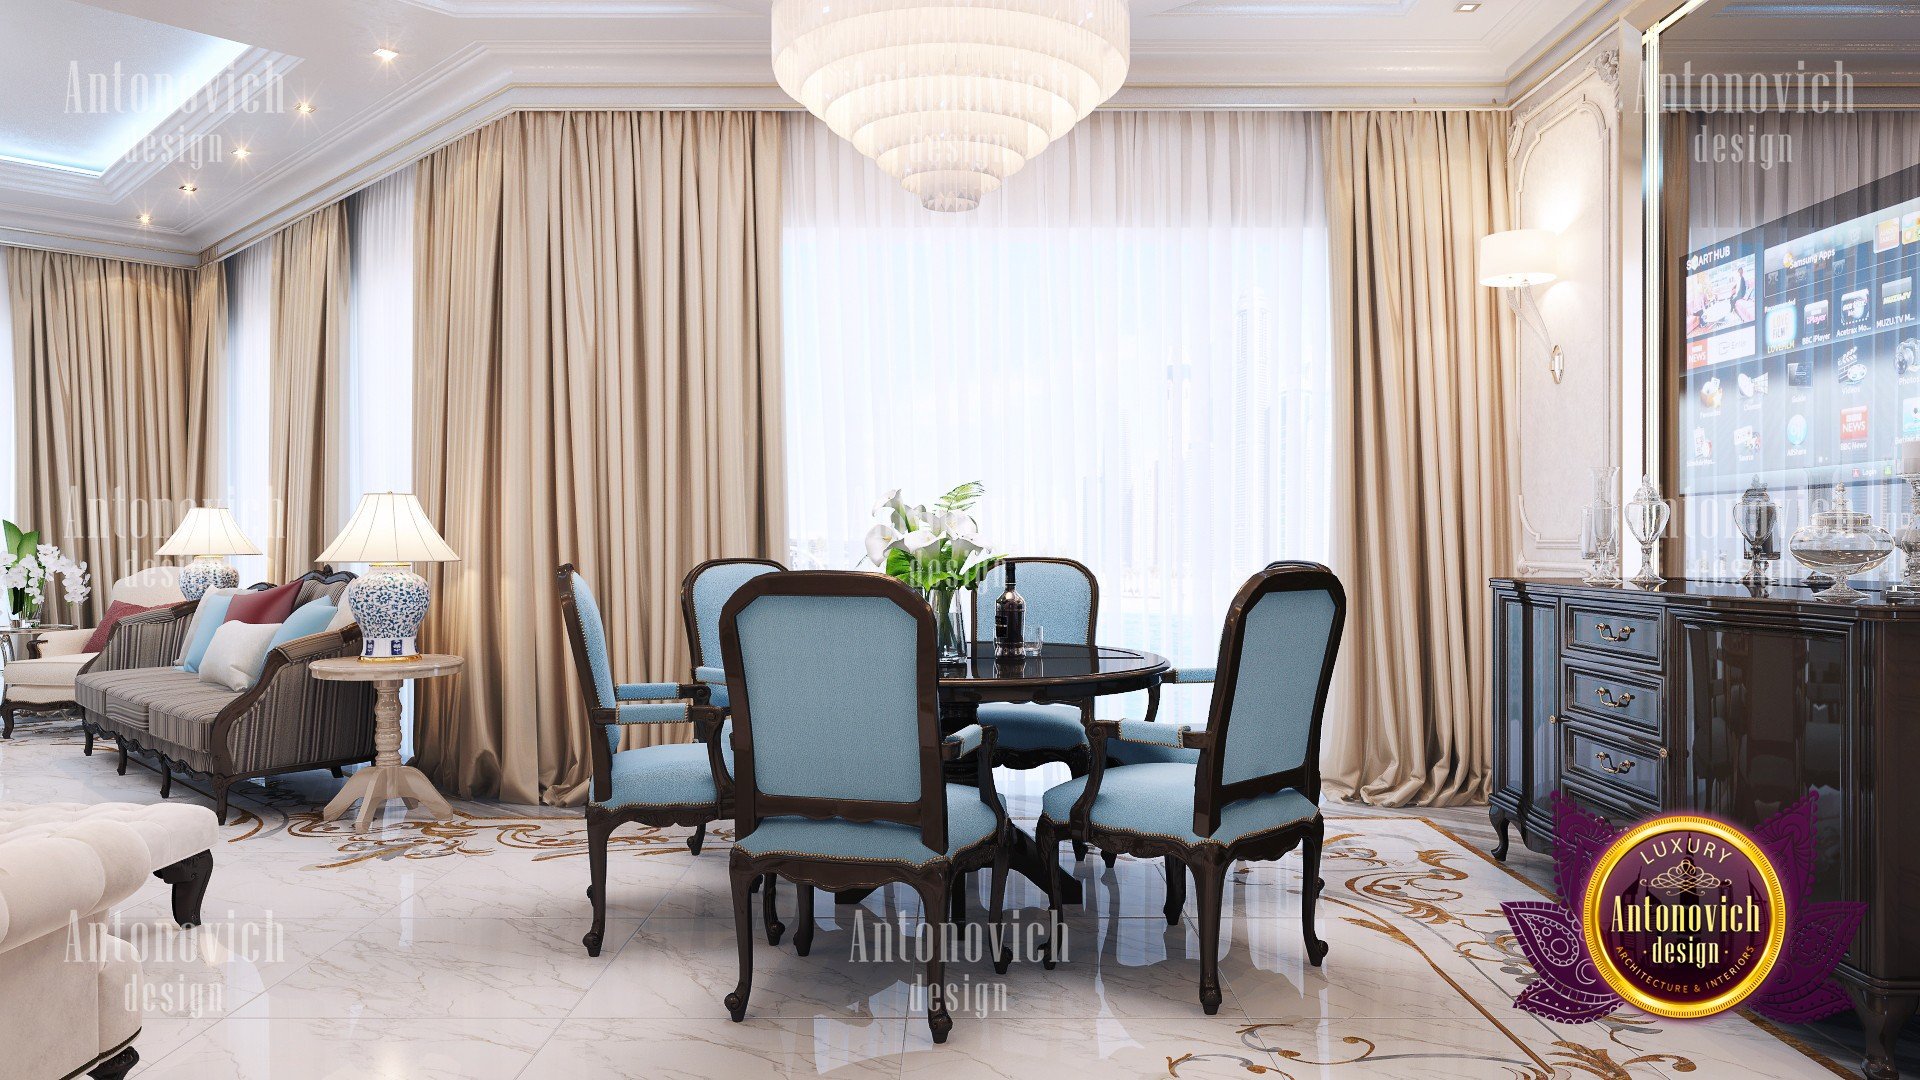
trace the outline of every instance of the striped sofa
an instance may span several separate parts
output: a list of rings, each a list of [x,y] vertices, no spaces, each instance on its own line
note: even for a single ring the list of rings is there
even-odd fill
[[[226,823],[229,787],[243,779],[318,768],[338,769],[374,758],[371,684],[314,680],[307,667],[316,659],[357,656],[361,642],[357,625],[296,639],[270,652],[260,680],[247,691],[234,691],[205,682],[176,666],[197,600],[132,616],[117,623],[102,651],[75,679],[75,697],[83,711],[86,753],[91,755],[96,738],[111,737],[119,747],[119,770],[123,775],[130,757],[150,761],[161,775],[161,795],[168,797],[176,772],[210,781],[219,823]],[[353,574],[316,572],[303,576],[295,606],[323,596],[339,600]]]

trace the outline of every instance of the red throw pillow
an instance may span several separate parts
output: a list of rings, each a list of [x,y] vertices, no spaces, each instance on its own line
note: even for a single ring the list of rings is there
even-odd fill
[[[255,624],[275,624],[285,622],[292,611],[302,582],[297,580],[271,589],[257,592],[244,592],[234,595],[228,606],[224,622],[237,622]]]
[[[107,642],[113,627],[124,618],[147,611],[153,608],[116,600],[111,603],[103,620],[91,635],[83,649],[84,652],[96,653],[102,650]]]

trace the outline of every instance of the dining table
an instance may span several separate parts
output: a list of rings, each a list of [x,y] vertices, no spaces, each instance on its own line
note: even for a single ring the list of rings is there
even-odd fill
[[[1075,705],[1087,699],[1150,689],[1159,684],[1171,665],[1164,657],[1144,650],[1100,644],[1079,645],[1058,643],[1028,644],[1019,656],[998,657],[993,641],[973,641],[964,659],[939,666],[940,722],[943,737],[977,722],[980,705],[990,702],[1057,704]],[[1043,889],[1047,888],[1047,860],[1058,860],[1058,851],[1042,852],[1032,834],[1015,825],[1009,867]],[[954,783],[977,783],[977,759],[970,757],[947,764],[947,780]],[[1069,874],[1059,876],[1063,905],[1081,903],[1081,885]],[[865,891],[838,893],[840,903],[859,902]]]

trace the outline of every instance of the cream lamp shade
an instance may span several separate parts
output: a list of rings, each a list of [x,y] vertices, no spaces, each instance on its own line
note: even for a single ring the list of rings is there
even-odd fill
[[[348,524],[315,561],[334,563],[397,563],[458,561],[459,557],[438,533],[413,493],[365,493]]]
[[[188,510],[187,515],[173,534],[155,553],[162,556],[197,556],[256,555],[262,553],[242,533],[230,510],[226,508],[200,507]]]
[[[1555,233],[1541,229],[1519,229],[1490,234],[1481,238],[1478,249],[1479,281],[1483,286],[1498,288],[1521,288],[1553,282],[1559,276]]]

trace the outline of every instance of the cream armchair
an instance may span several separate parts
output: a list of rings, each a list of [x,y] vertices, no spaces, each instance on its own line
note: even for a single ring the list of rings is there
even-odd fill
[[[78,709],[74,691],[76,674],[98,654],[84,650],[95,629],[87,628],[65,631],[49,631],[39,636],[33,657],[9,661],[0,672],[0,738],[11,738],[17,714],[59,712]],[[180,567],[156,566],[115,581],[109,599],[146,607],[184,602],[179,583]]]
[[[147,875],[148,848],[134,828],[116,820],[79,821],[55,834],[0,839],[0,1047],[4,1047],[4,1075],[25,1080],[60,1080],[84,1073],[99,1080],[120,1080],[139,1059],[132,1045],[142,1026],[139,959],[129,943],[106,932],[106,913],[138,888]]]

